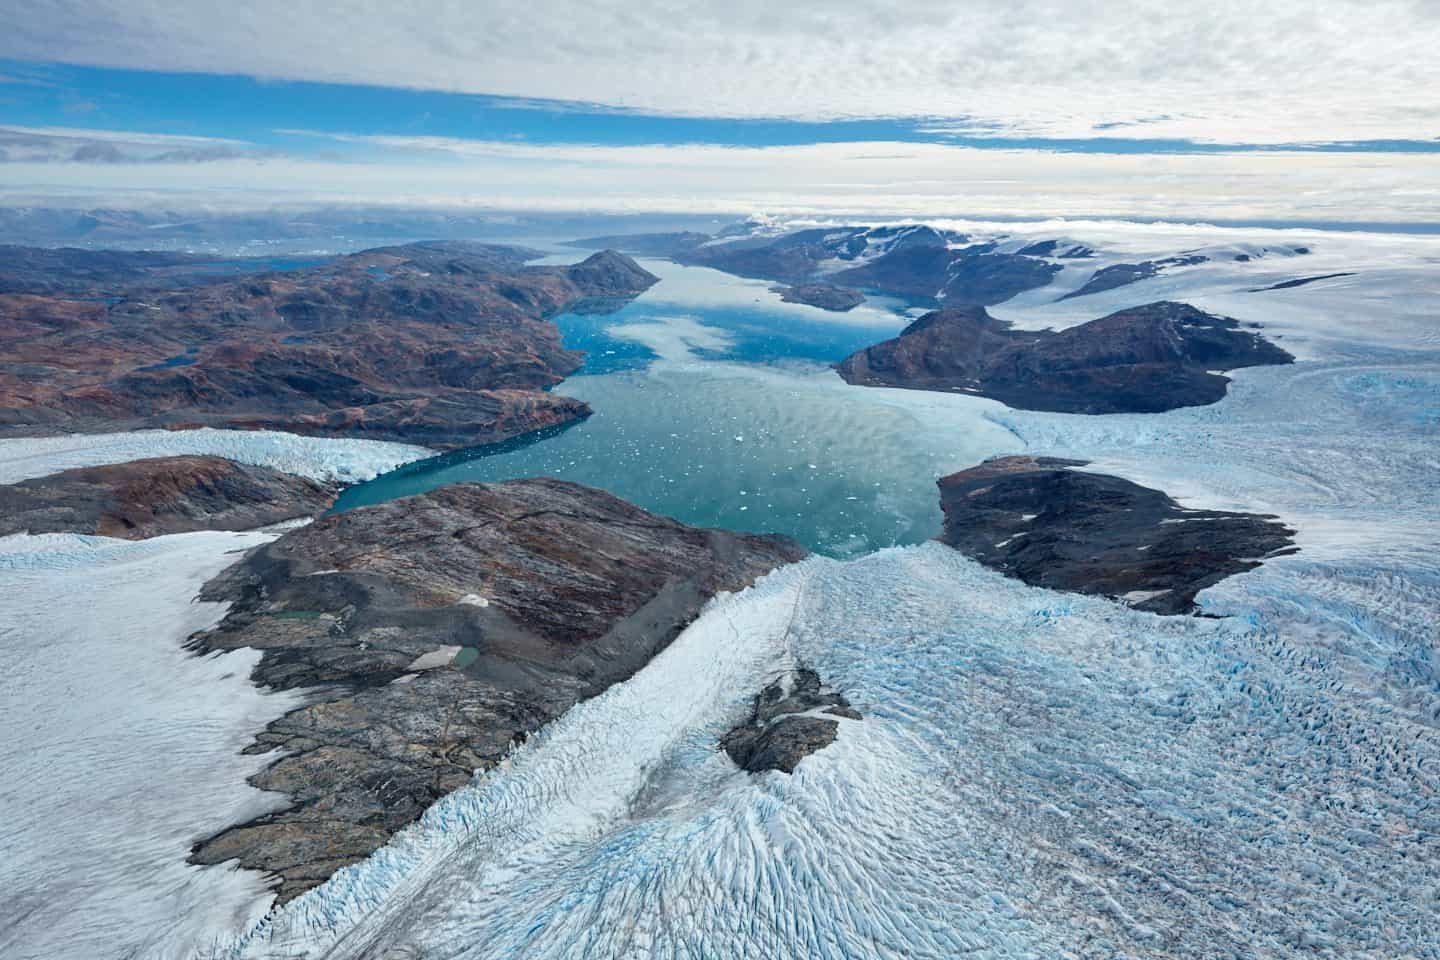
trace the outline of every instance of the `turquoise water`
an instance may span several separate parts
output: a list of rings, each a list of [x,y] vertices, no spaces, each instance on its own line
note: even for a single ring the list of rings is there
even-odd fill
[[[708,270],[645,262],[663,281],[613,315],[557,317],[568,345],[588,352],[586,367],[556,390],[587,401],[596,412],[587,421],[490,448],[460,452],[409,466],[345,491],[335,509],[341,510],[422,492],[449,483],[549,475],[606,489],[643,507],[695,525],[791,535],[815,550],[839,557],[929,539],[940,529],[936,478],[996,453],[1020,448],[1015,437],[983,416],[997,405],[974,398],[848,386],[830,366],[856,349],[892,336],[910,319],[889,302],[866,306],[844,315],[780,302],[764,282],[745,281]]]

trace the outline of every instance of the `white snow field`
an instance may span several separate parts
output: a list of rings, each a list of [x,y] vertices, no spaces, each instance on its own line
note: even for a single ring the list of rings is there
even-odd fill
[[[420,446],[384,441],[341,438],[308,437],[279,431],[247,431],[201,428],[190,430],[150,430],[105,434],[73,434],[45,437],[0,439],[0,483],[13,483],[76,468],[126,462],[144,458],[185,455],[214,455],[255,466],[265,466],[319,481],[351,483],[366,480],[404,464],[433,455],[433,451]]]
[[[195,839],[271,809],[276,798],[249,787],[244,780],[271,758],[239,754],[263,724],[299,704],[292,694],[264,694],[247,680],[257,652],[199,659],[182,647],[190,634],[218,622],[225,606],[191,601],[204,581],[234,561],[237,553],[275,535],[201,532],[135,542],[73,535],[0,537],[0,713],[0,812],[0,955],[11,960],[184,957],[209,944],[217,932],[255,921],[266,900],[258,873],[188,866],[184,861]]]
[[[215,957],[448,958],[548,957],[725,958],[1440,958],[1440,666],[1440,241],[1423,238],[1072,223],[998,226],[1016,243],[1063,235],[1102,253],[1061,275],[1070,284],[1027,294],[993,311],[1028,326],[1063,325],[1159,298],[1183,299],[1280,333],[1300,364],[1241,371],[1221,404],[1154,415],[1093,417],[987,410],[1031,452],[1093,458],[1099,468],[1165,487],[1188,504],[1278,512],[1299,529],[1300,555],[1272,560],[1201,595],[1210,618],[1154,617],[1110,601],[1027,588],[936,544],[887,550],[849,561],[814,558],[713,603],[705,615],[635,677],[575,709],[375,853],[213,952]],[[796,658],[813,666],[866,715],[790,775],[740,773],[717,748],[717,738],[747,712],[750,697]],[[1100,266],[1199,247],[1251,252],[1252,261],[1218,260],[1092,297],[1051,302]],[[1359,277],[1251,295],[1246,290],[1298,276],[1354,269]],[[1282,245],[1309,245],[1312,254],[1255,255]]]
[[[280,799],[249,787],[244,780],[272,758],[240,755],[258,729],[301,702],[294,695],[259,692],[247,679],[258,652],[197,659],[182,647],[190,634],[219,622],[224,606],[191,602],[206,579],[233,563],[240,552],[278,533],[190,533],[134,543],[98,537],[58,535],[0,537],[0,649],[7,666],[0,680],[0,760],[7,772],[0,787],[0,956],[10,960],[181,957],[193,955],[220,933],[255,921],[269,899],[260,874],[223,868],[203,869],[185,864],[190,845],[199,838],[272,809]],[[0,440],[0,482],[11,483],[72,468],[176,454],[213,454],[331,482],[357,481],[431,454],[423,447],[377,441],[312,438],[277,432],[200,429]]]

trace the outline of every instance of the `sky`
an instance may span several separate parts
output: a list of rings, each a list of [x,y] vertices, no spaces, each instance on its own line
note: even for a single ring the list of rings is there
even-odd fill
[[[10,11],[0,38],[0,203],[208,206],[362,203],[499,208],[893,213],[915,215],[1102,215],[1234,219],[1440,222],[1440,3],[1423,0],[1176,4],[1138,0],[1091,5],[1046,0],[777,3],[769,2],[420,0],[400,7],[363,0],[305,4],[272,0],[29,0]]]

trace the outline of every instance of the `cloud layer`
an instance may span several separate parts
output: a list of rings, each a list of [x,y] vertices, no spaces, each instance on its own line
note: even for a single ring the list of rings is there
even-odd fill
[[[674,114],[746,117],[934,117],[957,131],[1057,137],[1135,136],[1257,143],[1440,138],[1440,5],[1430,0],[1332,0],[1322,6],[1300,0],[1210,0],[1200,5],[1151,0],[1088,4],[1048,0],[906,0],[833,0],[822,5],[750,0],[622,0],[495,2],[422,0],[400,7],[377,0],[334,0],[324,5],[262,0],[240,4],[210,0],[31,0],[12,9],[0,41],[0,56],[140,68],[233,73],[584,101]]]
[[[220,138],[57,127],[0,126],[0,162],[27,163],[188,163],[236,159],[257,153],[252,146],[241,141]]]
[[[620,147],[550,146],[418,137],[346,137],[374,151],[365,162],[284,157],[191,164],[10,163],[0,204],[51,203],[231,207],[344,204],[546,210],[824,214],[993,217],[1106,216],[1162,219],[1440,223],[1440,191],[1434,154],[1359,154],[1287,152],[1168,155],[1073,154],[906,143],[824,144],[794,147],[741,148],[695,145]]]

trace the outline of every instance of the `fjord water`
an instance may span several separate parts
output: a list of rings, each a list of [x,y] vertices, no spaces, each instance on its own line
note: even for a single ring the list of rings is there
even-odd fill
[[[654,511],[693,525],[789,534],[820,553],[845,557],[884,546],[922,542],[940,532],[936,478],[997,453],[1020,449],[1019,440],[984,415],[1001,407],[984,399],[937,397],[913,391],[856,389],[845,384],[829,366],[859,348],[893,335],[909,320],[894,302],[872,302],[843,315],[779,301],[767,283],[661,262],[643,262],[663,280],[644,295],[611,315],[564,315],[556,319],[569,346],[587,351],[586,367],[556,390],[587,401],[596,413],[584,422],[537,438],[414,464],[344,492],[336,508],[342,510],[468,480],[489,481],[544,475],[597,486]]]

